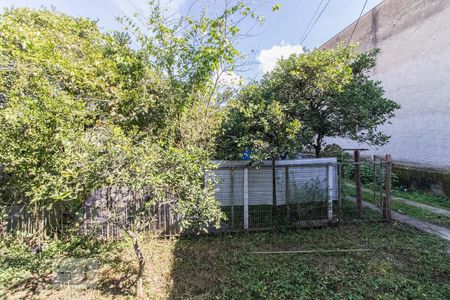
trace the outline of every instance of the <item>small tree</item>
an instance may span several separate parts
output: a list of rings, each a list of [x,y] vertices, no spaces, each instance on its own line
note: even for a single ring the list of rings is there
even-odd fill
[[[103,222],[114,225],[122,229],[132,241],[138,267],[136,273],[136,295],[138,299],[144,299],[145,295],[143,282],[145,267],[145,257],[141,249],[141,242],[142,234],[157,215],[153,207],[167,203],[180,219],[179,225],[182,231],[200,232],[206,230],[211,226],[219,226],[220,220],[224,217],[214,197],[214,187],[211,181],[204,181],[206,171],[212,167],[206,158],[196,148],[184,149],[171,148],[165,149],[156,144],[149,138],[141,138],[138,134],[134,136],[127,135],[117,126],[103,124],[85,132],[83,136],[75,139],[65,145],[67,155],[59,162],[62,168],[61,177],[55,182],[51,182],[51,188],[60,191],[69,197],[74,196],[74,186],[80,186],[89,187],[93,192],[100,189],[125,188],[128,200],[120,205],[113,203],[107,218]],[[166,193],[172,194],[173,198],[167,199]]]
[[[344,48],[339,46],[334,49],[316,50],[300,55],[293,55],[286,59],[280,60],[276,68],[264,77],[263,84],[268,86],[269,97],[278,99],[281,103],[288,106],[288,114],[293,118],[297,118],[302,121],[302,142],[308,147],[313,149],[317,157],[319,157],[327,137],[340,137],[374,145],[382,145],[388,142],[389,138],[378,129],[394,115],[394,111],[400,107],[397,103],[384,97],[384,92],[380,82],[373,80],[369,77],[369,72],[375,65],[378,48],[358,55],[354,46]]]
[[[135,17],[124,16],[118,19],[125,24],[140,46],[139,52],[147,59],[146,63],[155,74],[165,82],[167,88],[154,97],[165,101],[155,101],[155,106],[153,120],[153,133],[164,137],[165,141],[173,142],[183,147],[187,145],[195,145],[208,150],[213,149],[212,140],[220,125],[220,110],[221,100],[218,91],[220,87],[220,77],[229,72],[233,73],[243,56],[236,47],[238,41],[246,36],[240,29],[241,24],[251,19],[258,23],[263,19],[255,13],[255,9],[245,1],[239,0],[224,0],[221,4],[221,8],[215,7],[216,13],[211,13],[208,5],[199,8],[199,3],[193,3],[185,15],[168,16],[158,0],[150,0],[148,4],[149,16],[141,27],[142,21]],[[154,78],[143,76],[140,81],[144,86]],[[195,7],[201,11],[198,17],[189,14]]]
[[[275,159],[284,158],[292,154],[296,154],[301,148],[299,136],[301,125],[299,120],[291,118],[287,113],[287,107],[283,105],[278,101],[272,98],[266,98],[265,93],[264,86],[259,84],[254,84],[248,86],[241,91],[237,99],[229,103],[220,135],[217,142],[217,157],[227,159],[239,159],[243,156],[245,151],[251,152],[251,163],[257,165],[263,160],[268,159],[272,159],[272,189],[276,192],[276,180]],[[274,191],[273,195],[273,206],[276,207],[276,193]],[[273,209],[273,215],[277,211]]]

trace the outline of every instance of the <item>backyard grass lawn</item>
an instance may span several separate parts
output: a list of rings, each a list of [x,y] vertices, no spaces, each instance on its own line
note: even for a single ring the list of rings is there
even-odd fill
[[[145,285],[150,298],[199,299],[422,299],[450,299],[450,259],[447,253],[449,245],[441,239],[417,231],[401,224],[368,223],[279,232],[224,235],[174,239],[147,239],[143,241],[146,264]],[[43,253],[41,260],[21,246],[2,246],[0,265],[0,285],[13,296],[31,295],[36,298],[60,299],[129,298],[133,292],[134,256],[132,247],[127,243],[122,242],[99,247],[89,243],[73,244],[69,246],[52,246]],[[85,256],[92,255],[100,259],[100,269],[96,286],[89,288],[67,286],[58,288],[47,283],[45,266],[54,257],[69,252]],[[331,249],[370,249],[366,252],[294,254],[253,254],[252,251],[317,250],[327,250]]]

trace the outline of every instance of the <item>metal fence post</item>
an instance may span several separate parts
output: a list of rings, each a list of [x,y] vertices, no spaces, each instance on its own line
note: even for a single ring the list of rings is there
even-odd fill
[[[272,202],[272,225],[273,227],[274,223],[278,225],[278,221],[277,204],[277,197],[276,192],[277,194],[276,183],[276,175],[275,158],[272,158]]]
[[[289,203],[289,196],[290,198],[289,191],[289,167],[285,167],[285,196],[286,214],[286,223],[289,223],[290,218]]]
[[[249,202],[248,195],[248,168],[244,168],[244,229],[247,230],[249,229],[249,217],[248,204],[249,206],[248,200]]]
[[[333,195],[334,183],[334,179],[333,166],[330,164],[328,164],[327,169],[327,179],[328,199],[328,211],[327,215],[328,217],[328,221],[331,222],[333,217]]]
[[[231,205],[231,226],[233,230],[235,226],[234,224],[235,220],[234,219],[234,168],[232,167],[230,171],[230,187]]]
[[[360,151],[361,150],[358,149],[354,150],[354,160],[355,164],[354,169],[354,173],[356,189],[356,199],[357,213],[359,218],[363,217],[362,216],[362,189],[361,185],[360,166]]]
[[[385,196],[383,206],[383,218],[386,220],[390,221],[391,219],[391,184],[392,164],[392,158],[390,154],[386,155],[386,165],[385,192]]]
[[[338,221],[340,225],[341,223],[343,218],[342,201],[342,181],[343,175],[344,177],[343,170],[344,166],[340,163],[338,163],[337,166],[337,187],[338,215]]]

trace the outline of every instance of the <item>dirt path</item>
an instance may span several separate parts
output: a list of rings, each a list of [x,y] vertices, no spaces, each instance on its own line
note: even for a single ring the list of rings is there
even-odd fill
[[[394,196],[393,198],[392,196],[392,200],[397,201],[402,203],[420,208],[435,214],[444,216],[449,217],[450,217],[450,211],[444,209],[438,208],[425,204],[410,200]]]
[[[413,227],[417,229],[440,237],[450,242],[450,230],[445,228],[416,219],[409,216],[405,215],[392,211],[391,213],[392,219],[406,224]],[[373,210],[380,212],[380,209],[375,205],[366,201],[362,201],[362,205]],[[350,199],[354,202],[354,197]]]
[[[425,210],[432,213],[443,216],[450,217],[450,211],[445,209],[437,208],[430,205],[425,204],[411,200],[395,196],[392,196],[392,200],[403,203],[408,205],[417,207]],[[368,192],[372,192],[372,190],[366,188],[362,188],[363,191]],[[347,186],[354,188],[354,185],[349,185],[351,184],[346,183]]]

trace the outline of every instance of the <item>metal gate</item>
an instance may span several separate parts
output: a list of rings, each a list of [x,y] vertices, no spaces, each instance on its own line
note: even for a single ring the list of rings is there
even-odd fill
[[[391,218],[391,210],[390,206],[391,200],[392,172],[392,160],[389,154],[384,157],[373,156],[372,159],[362,161],[357,158],[353,161],[338,162],[338,178],[339,194],[336,212],[339,216],[338,218],[339,222],[349,222],[366,220],[373,221],[389,221]]]

